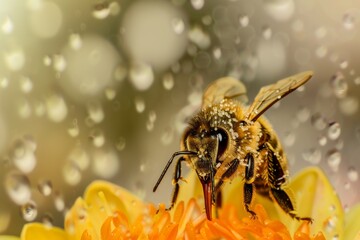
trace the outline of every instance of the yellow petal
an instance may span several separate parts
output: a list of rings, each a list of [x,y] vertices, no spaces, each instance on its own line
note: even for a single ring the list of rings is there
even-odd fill
[[[0,236],[0,240],[20,240],[20,238],[18,237],[13,236],[3,235],[4,236]]]
[[[21,233],[21,240],[50,240],[48,239],[55,240],[67,240],[67,235],[65,231],[61,229],[60,228],[47,226],[40,223],[29,223],[24,226]]]
[[[315,220],[311,226],[311,232],[315,234],[320,231],[322,231],[327,239],[333,239],[334,237],[338,237],[338,239],[343,239],[344,233],[344,229],[343,225],[344,221],[344,215],[341,203],[334,189],[324,174],[319,168],[314,167],[310,167],[300,172],[297,176],[295,176],[289,185],[290,188],[294,194],[294,200],[298,214],[303,217],[311,217]],[[283,216],[283,222],[288,224],[289,229],[293,232],[299,225],[300,223],[281,213]]]
[[[346,214],[345,219],[345,235],[344,239],[348,239],[351,240],[356,239],[360,239],[360,204],[358,204],[351,208],[350,208],[348,213]]]
[[[65,230],[69,233],[70,239],[80,239],[80,238],[86,228],[89,234],[95,238],[99,238],[100,234],[100,230],[103,223],[108,216],[112,216],[117,211],[121,211],[128,216],[129,220],[132,221],[143,211],[143,204],[140,199],[139,199],[124,189],[108,182],[102,181],[96,181],[90,184],[85,192],[84,199],[79,198],[68,213],[65,219]]]

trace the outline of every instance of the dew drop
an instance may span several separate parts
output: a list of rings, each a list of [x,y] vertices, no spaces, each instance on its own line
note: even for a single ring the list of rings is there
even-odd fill
[[[340,72],[336,72],[332,77],[330,81],[333,91],[336,97],[340,98],[345,97],[348,91],[348,85],[344,78],[344,75]]]
[[[123,151],[125,149],[126,143],[126,139],[123,137],[119,137],[117,141],[116,140],[116,145],[115,145],[117,150],[119,151]]]
[[[5,62],[10,71],[18,71],[22,69],[24,67],[25,63],[25,55],[22,49],[15,49],[5,54]]]
[[[285,133],[284,140],[284,144],[287,146],[293,146],[295,142],[296,138],[296,136],[294,132],[288,131],[290,132]]]
[[[337,172],[340,164],[341,162],[341,153],[336,149],[331,149],[333,150],[329,150],[327,154],[327,162],[330,168],[335,172]]]
[[[71,126],[72,127],[68,128],[68,134],[72,137],[76,137],[78,136],[80,131],[78,125],[77,119],[74,119],[72,122]]]
[[[272,36],[272,31],[270,27],[264,27],[262,31],[262,35],[264,38],[265,39],[270,39]]]
[[[113,177],[118,173],[120,166],[120,161],[115,151],[110,150],[98,149],[94,151],[93,156],[93,162],[92,167],[93,171],[97,176],[102,177],[108,179]]]
[[[43,64],[46,66],[50,66],[52,63],[52,58],[50,56],[46,55],[47,56],[44,56],[43,60]]]
[[[12,20],[8,17],[6,17],[1,26],[2,32],[5,34],[11,34],[13,32],[14,26]]]
[[[15,165],[20,171],[24,173],[28,173],[32,172],[36,165],[37,161],[36,157],[34,152],[36,148],[36,144],[34,142],[35,147],[33,146],[31,141],[23,138],[24,139],[17,139],[13,144],[10,154],[13,161]]]
[[[327,143],[327,137],[325,136],[320,136],[318,139],[319,145],[321,146],[325,146]]]
[[[123,64],[119,64],[115,69],[114,73],[114,77],[117,82],[121,82],[126,78],[127,74],[127,69]]]
[[[70,153],[67,158],[69,161],[73,163],[82,171],[86,170],[89,166],[90,162],[90,157],[88,153],[84,148],[80,146],[76,146]]]
[[[30,201],[21,206],[21,214],[24,220],[28,222],[34,221],[37,216],[38,212],[36,204],[34,201]]]
[[[176,34],[182,34],[184,32],[185,28],[185,24],[183,20],[184,19],[179,18],[175,18],[171,20],[172,27],[173,29]]]
[[[65,101],[62,96],[55,94],[54,94],[47,98],[46,103],[47,115],[50,120],[57,123],[63,121],[66,117],[68,113],[67,105],[66,105]]]
[[[31,195],[30,182],[27,176],[17,172],[14,171],[7,174],[5,180],[5,186],[7,193],[12,201],[16,204],[21,205],[25,204],[30,201]]]
[[[154,122],[152,122],[148,120],[146,123],[146,128],[148,131],[152,131],[154,128]]]
[[[302,154],[303,159],[308,162],[312,164],[319,164],[321,160],[322,156],[321,152],[320,150],[316,148],[312,148]]]
[[[154,79],[154,75],[152,67],[150,65],[143,63],[133,63],[131,67],[129,74],[130,80],[133,85],[136,89],[140,91],[144,91],[148,89],[153,83]]]
[[[327,55],[328,51],[328,48],[325,46],[320,46],[316,49],[315,53],[318,58],[323,58]]]
[[[164,132],[161,135],[161,143],[166,146],[170,144],[173,140],[174,136],[174,131],[171,127],[167,127],[169,128],[166,128]]]
[[[27,93],[31,92],[33,88],[33,84],[32,80],[28,77],[21,77],[20,82],[20,88],[23,93]]]
[[[53,221],[54,223],[53,217],[49,214],[45,214],[42,218],[42,222],[45,226],[49,228],[53,227]]]
[[[37,187],[40,193],[44,196],[50,196],[52,192],[53,188],[52,184],[50,180],[43,180],[38,183]]]
[[[217,47],[213,49],[213,55],[215,59],[220,59],[222,55],[222,51],[220,47]]]
[[[89,117],[94,123],[98,124],[102,122],[104,120],[105,116],[102,105],[98,102],[93,102],[87,105],[87,109]]]
[[[151,122],[155,122],[157,117],[156,112],[152,110],[149,112],[149,121]]]
[[[57,55],[54,55],[52,60],[53,64],[53,67],[55,71],[59,72],[63,72],[66,68],[67,63],[65,57],[59,54],[55,54]]]
[[[327,127],[327,123],[324,117],[319,113],[314,113],[316,114],[312,115],[311,120],[312,125],[318,130],[322,130],[326,128]]]
[[[114,1],[110,3],[109,6],[110,14],[113,16],[115,16],[119,14],[121,10],[121,7],[119,3],[115,1]]]
[[[105,89],[105,95],[106,99],[110,101],[115,99],[117,93],[115,88],[109,87]]]
[[[110,8],[108,3],[106,2],[101,2],[103,3],[99,3],[94,6],[94,9],[92,13],[93,17],[97,19],[104,19],[108,17],[110,13]]]
[[[103,131],[99,129],[96,129],[92,131],[90,137],[94,146],[97,147],[102,147],[105,143],[105,137]]]
[[[305,122],[310,118],[310,114],[311,114],[309,109],[305,107],[301,107],[297,112],[297,116],[296,114],[298,120],[301,122]]]
[[[55,209],[60,212],[64,211],[65,207],[65,203],[64,198],[62,194],[58,192],[55,192],[54,194],[54,198],[53,198]]]
[[[338,139],[341,133],[341,127],[339,123],[337,122],[332,122],[334,123],[330,123],[328,128],[327,133],[329,139],[334,140]]]
[[[347,68],[349,64],[348,61],[342,61],[339,66],[340,66],[341,69],[346,69]]]
[[[345,15],[344,13],[343,20],[343,24],[344,28],[348,30],[352,30],[354,27],[355,18],[351,15],[352,14],[347,13]]]
[[[80,35],[81,34],[75,33],[74,33],[69,36],[69,43],[70,47],[74,50],[77,50],[81,48],[82,46],[82,39]]]
[[[46,108],[44,103],[39,101],[35,103],[34,109],[36,116],[40,117],[44,116],[46,112]]]
[[[4,77],[0,79],[0,87],[4,89],[8,87],[9,83],[9,79],[5,77]]]
[[[354,182],[358,180],[358,171],[354,168],[356,167],[349,167],[347,173],[347,175],[348,179],[352,182]]]
[[[135,107],[137,112],[140,113],[144,112],[145,108],[145,102],[142,98],[138,97],[135,100]]]
[[[65,182],[72,186],[74,186],[78,184],[81,180],[82,175],[80,170],[77,165],[71,162],[67,162],[63,167],[63,175]]]
[[[172,74],[170,73],[165,73],[162,79],[163,87],[167,90],[171,90],[174,86],[174,78]]]
[[[198,26],[195,26],[190,29],[188,37],[190,38],[188,39],[201,49],[207,49],[211,44],[211,40],[209,34],[205,32],[202,28]]]
[[[339,103],[339,107],[341,111],[344,115],[350,116],[353,115],[358,112],[359,106],[359,102],[357,98],[350,96],[345,96],[344,98],[340,99]]]
[[[191,0],[191,4],[192,6],[195,10],[199,10],[202,9],[205,3],[205,0]]]
[[[249,17],[247,15],[243,15],[239,17],[239,22],[241,27],[247,27],[249,24]]]

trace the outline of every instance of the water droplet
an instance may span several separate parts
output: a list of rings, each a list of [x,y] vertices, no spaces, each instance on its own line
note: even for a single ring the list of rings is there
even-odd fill
[[[322,156],[321,152],[320,150],[316,148],[312,148],[302,154],[303,159],[308,162],[315,165],[320,163]]]
[[[20,87],[22,92],[27,93],[31,92],[32,88],[33,88],[33,84],[32,80],[28,77],[21,77],[20,82]]]
[[[63,121],[66,117],[68,113],[68,111],[67,106],[63,97],[57,94],[54,94],[47,98],[46,103],[47,115],[50,120],[57,123]]]
[[[341,127],[339,123],[337,122],[332,122],[334,123],[330,123],[328,128],[327,133],[329,139],[334,140],[338,139],[341,133]]]
[[[346,13],[345,15],[344,13],[343,20],[343,24],[344,28],[348,30],[352,30],[354,27],[355,17],[348,13]]]
[[[222,55],[222,51],[220,47],[217,47],[213,49],[213,55],[215,59],[220,59]]]
[[[80,35],[81,34],[75,33],[74,33],[69,36],[69,44],[72,49],[77,50],[81,48],[82,44],[82,39]]]
[[[43,102],[37,101],[34,105],[34,109],[36,116],[40,117],[45,115],[46,111],[45,104]]]
[[[81,172],[78,166],[72,162],[67,162],[63,167],[63,177],[66,183],[72,186],[74,186],[78,184],[81,180],[82,176]]]
[[[116,149],[119,151],[121,151],[125,149],[126,143],[126,139],[123,137],[119,137],[117,141],[116,142]]]
[[[25,100],[22,100],[19,104],[18,113],[20,117],[25,119],[30,117],[32,113],[32,110],[30,104],[27,100],[23,99]]]
[[[249,24],[249,17],[247,15],[243,15],[239,17],[239,22],[242,28],[243,27],[247,27]]]
[[[354,168],[356,167],[349,167],[347,173],[347,175],[348,179],[352,182],[354,182],[358,180],[358,171]]]
[[[146,128],[148,131],[152,131],[154,128],[154,122],[148,121],[146,123]]]
[[[313,116],[312,114],[311,121],[312,124],[316,129],[321,130],[325,129],[327,127],[327,123],[324,117],[319,113],[315,113]]]
[[[52,60],[53,64],[53,67],[55,71],[59,72],[63,72],[66,68],[67,63],[65,57],[61,55],[57,54],[55,55],[54,55]]]
[[[43,64],[46,66],[50,66],[52,63],[52,58],[50,56],[46,55],[47,56],[44,56],[43,60]]]
[[[50,196],[52,192],[53,188],[52,184],[50,180],[43,180],[39,182],[37,186],[40,193],[44,196]]]
[[[207,49],[211,44],[211,40],[209,34],[205,32],[202,28],[198,26],[195,26],[191,28],[188,35],[190,41],[192,42],[201,49]]]
[[[139,165],[139,168],[140,172],[144,173],[146,169],[146,164],[147,163],[143,162]]]
[[[31,142],[23,138],[21,139],[17,139],[13,144],[10,154],[13,161],[15,165],[18,169],[24,173],[30,173],[35,168],[37,160],[34,152],[36,148],[36,142],[34,147]]]
[[[344,78],[344,75],[340,72],[336,72],[332,77],[330,81],[333,89],[333,91],[336,97],[340,98],[345,97],[348,91],[348,85]]]
[[[167,127],[161,135],[161,140],[162,144],[166,146],[170,144],[173,140],[174,136],[174,132],[173,128],[169,127]]]
[[[30,222],[34,220],[37,216],[38,212],[36,204],[34,201],[30,201],[21,206],[21,213],[24,220]]]
[[[286,133],[285,132],[284,140],[284,144],[287,146],[293,146],[294,142],[295,144],[296,137],[295,133],[290,131]]]
[[[77,137],[79,134],[79,130],[80,132],[78,125],[77,119],[74,119],[72,122],[71,126],[72,127],[68,128],[68,134],[72,137]]]
[[[330,168],[335,172],[337,172],[340,164],[341,162],[341,153],[336,149],[331,149],[333,150],[329,150],[327,154],[327,162]]]
[[[262,31],[262,34],[265,39],[270,39],[272,36],[272,31],[270,27],[264,27]]]
[[[323,58],[327,55],[328,49],[326,46],[319,46],[316,50],[316,52],[315,53],[318,58]]]
[[[120,167],[120,161],[115,151],[102,149],[99,149],[95,150],[92,156],[93,156],[93,161],[92,168],[93,166],[93,171],[97,176],[102,177],[107,179],[110,178],[114,177],[118,172]]]
[[[105,93],[106,99],[110,101],[115,99],[117,93],[115,88],[109,87],[105,89]]]
[[[15,49],[5,54],[5,62],[10,71],[18,71],[22,69],[24,67],[25,63],[25,55],[22,49]]]
[[[319,145],[321,146],[325,146],[327,143],[327,137],[325,136],[320,136],[318,139]]]
[[[138,97],[135,100],[135,106],[136,110],[138,113],[142,113],[145,109],[145,102],[142,98]]]
[[[359,102],[357,98],[356,97],[348,96],[343,97],[345,98],[340,99],[339,103],[339,107],[341,111],[344,115],[350,116],[353,115],[358,112],[359,106]]]
[[[12,20],[8,17],[6,17],[1,26],[2,31],[4,34],[8,34],[12,33],[14,28]]]
[[[64,211],[65,207],[65,203],[64,198],[62,194],[58,192],[55,192],[54,194],[54,198],[53,198],[55,209],[60,212]]]
[[[346,62],[345,60],[339,63],[341,64],[339,65],[341,69],[346,69],[347,68],[349,64],[347,60]]]
[[[202,9],[205,3],[205,0],[191,0],[191,4],[194,9],[198,10]]]
[[[170,73],[165,73],[162,79],[163,87],[167,90],[171,90],[174,86],[174,78],[172,74]]]
[[[115,69],[114,73],[114,77],[117,82],[121,82],[126,78],[127,74],[127,69],[123,64],[119,64]]]
[[[305,107],[301,107],[297,112],[297,118],[300,122],[304,122],[308,121],[309,117],[310,119],[310,114],[311,114],[309,109]]]
[[[46,214],[42,217],[42,222],[45,226],[49,228],[53,227],[53,221],[54,223],[53,217],[49,214],[48,213]]]
[[[9,83],[9,79],[5,77],[4,77],[0,79],[0,87],[3,88],[3,89],[8,87]]]
[[[150,65],[143,63],[133,63],[131,67],[129,74],[130,80],[136,89],[142,91],[147,90],[152,84],[154,80],[154,75],[152,67]]]
[[[85,149],[81,146],[76,146],[70,153],[68,157],[67,158],[70,162],[74,163],[81,171],[83,171],[87,169],[90,163],[90,159],[89,155]]]
[[[149,112],[149,121],[151,122],[155,122],[157,117],[156,112],[152,110]]]
[[[14,171],[7,174],[5,180],[5,186],[7,193],[12,201],[16,204],[21,205],[25,204],[30,201],[31,195],[30,182],[26,175],[25,175]]]
[[[88,103],[87,108],[89,116],[89,117],[93,122],[97,124],[101,123],[104,119],[105,117],[102,105],[98,102],[93,102],[89,104]]]
[[[90,136],[91,139],[94,146],[97,147],[102,147],[105,143],[105,137],[103,131],[99,129],[94,129],[96,130],[93,130]]]
[[[121,7],[119,3],[115,1],[114,1],[110,3],[109,6],[110,14],[113,16],[115,16],[119,14],[121,10]]]
[[[106,2],[102,2],[97,4],[96,4],[92,13],[93,17],[95,17],[97,19],[104,19],[108,17],[110,13],[110,5]]]
[[[185,28],[185,24],[183,20],[184,19],[178,18],[173,18],[171,22],[173,29],[176,34],[182,34],[184,32]]]

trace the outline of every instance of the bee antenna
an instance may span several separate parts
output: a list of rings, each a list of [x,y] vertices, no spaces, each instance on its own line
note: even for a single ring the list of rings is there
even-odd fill
[[[179,151],[174,153],[167,163],[160,176],[153,189],[153,191],[154,193],[157,189],[159,185],[167,171],[173,161],[174,158],[180,155],[195,155],[198,153],[191,151]]]

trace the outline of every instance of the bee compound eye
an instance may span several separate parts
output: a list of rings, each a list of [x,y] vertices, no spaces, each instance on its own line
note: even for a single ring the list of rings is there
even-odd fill
[[[226,131],[222,129],[219,129],[215,131],[216,136],[218,140],[218,151],[217,156],[218,158],[222,156],[222,155],[225,151],[227,147],[228,143],[228,135]]]

